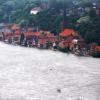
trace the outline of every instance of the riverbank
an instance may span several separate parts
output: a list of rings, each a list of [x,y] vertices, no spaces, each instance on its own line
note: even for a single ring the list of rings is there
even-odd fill
[[[91,57],[100,58],[96,56],[92,56],[88,54],[89,55],[83,55],[79,53],[75,52],[73,52],[69,49],[64,48],[60,49],[62,48],[56,48],[56,49],[52,47],[53,48],[46,49],[48,48],[42,48],[29,46],[28,45],[26,46],[13,43],[9,43],[6,41],[1,41],[4,43],[8,45],[17,46],[28,48],[35,48],[39,50],[48,50],[52,51],[65,53],[70,54],[72,54],[80,57],[84,56],[82,57]]]
[[[85,40],[81,38],[79,34],[70,29],[66,29],[65,31],[58,36],[55,36],[55,35],[51,33],[46,31],[34,32],[26,32],[20,33],[19,31],[19,34],[15,33],[17,34],[9,33],[11,34],[2,33],[2,35],[0,39],[2,41],[5,43],[13,45],[19,45],[19,46],[35,48],[42,49],[57,51],[60,51],[64,53],[71,53],[78,56],[82,56],[86,57],[90,56],[100,58],[100,46],[99,46],[96,44],[95,43],[91,44],[87,44]],[[74,35],[72,35],[72,32],[74,32]]]

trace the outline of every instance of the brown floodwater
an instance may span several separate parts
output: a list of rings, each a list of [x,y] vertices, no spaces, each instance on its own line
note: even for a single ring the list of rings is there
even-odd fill
[[[100,100],[100,59],[96,58],[88,57],[79,57],[72,54],[69,54],[58,52],[59,51],[42,50],[31,48],[25,48],[18,46],[13,46],[5,44],[1,42],[0,45],[0,100]]]

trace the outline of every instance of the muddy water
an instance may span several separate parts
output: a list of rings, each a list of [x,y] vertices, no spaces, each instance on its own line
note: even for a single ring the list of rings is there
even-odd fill
[[[100,100],[100,59],[98,59],[90,57],[78,57],[74,55],[70,54],[65,54],[60,52],[56,52],[47,50],[41,50],[30,48],[24,48],[17,46],[11,46],[6,44],[0,43],[0,100]]]

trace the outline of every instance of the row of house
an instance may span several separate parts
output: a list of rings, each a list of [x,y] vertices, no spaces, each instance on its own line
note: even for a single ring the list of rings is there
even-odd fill
[[[9,43],[13,42],[14,43],[18,44],[20,39],[20,36],[23,34],[25,38],[26,41],[27,39],[27,41],[30,46],[35,45],[33,46],[38,45],[39,45],[39,44],[44,46],[45,45],[47,44],[45,43],[49,43],[47,42],[52,43],[57,41],[57,36],[56,36],[48,31],[37,31],[39,32],[35,31],[35,32],[31,29],[33,28],[28,28],[27,31],[25,29],[24,31],[22,30],[21,29],[18,25],[14,24],[8,29],[11,31],[3,31],[1,32],[1,36],[4,36],[4,40],[8,42]]]
[[[1,36],[4,38],[2,38],[5,42],[9,43],[18,44],[26,46],[34,47],[43,48],[52,49],[53,46],[56,46],[56,49],[58,49],[64,52],[66,52],[70,51],[75,54],[78,55],[89,55],[90,53],[90,49],[93,53],[94,51],[96,52],[100,52],[100,46],[98,46],[95,44],[87,45],[85,41],[75,30],[71,29],[66,29],[62,32],[58,35],[60,36],[55,36],[54,34],[49,32],[50,31],[37,31],[39,32],[35,31],[35,32],[31,29],[33,28],[28,28],[27,31],[21,30],[21,29],[18,25],[14,24],[12,26],[11,24],[9,28],[7,28],[11,31],[8,31],[4,32],[6,31],[1,32]],[[22,38],[22,43],[21,40],[21,36]]]

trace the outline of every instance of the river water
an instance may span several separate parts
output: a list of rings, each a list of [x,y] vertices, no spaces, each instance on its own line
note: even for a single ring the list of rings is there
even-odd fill
[[[2,43],[0,43],[0,100],[100,100],[100,59],[89,57],[78,57],[74,55],[70,54],[65,54],[60,52],[47,50],[41,50],[30,48],[25,48],[17,46],[13,46]]]

